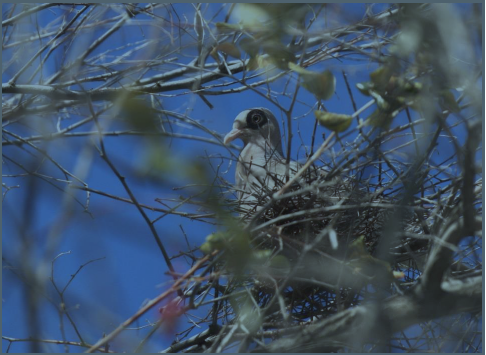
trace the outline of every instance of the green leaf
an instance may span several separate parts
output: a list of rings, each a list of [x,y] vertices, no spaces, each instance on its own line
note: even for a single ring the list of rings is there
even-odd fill
[[[238,22],[242,23],[246,30],[252,31],[257,31],[263,29],[262,27],[266,27],[265,25],[269,19],[269,14],[265,11],[254,4],[248,3],[239,3],[235,5],[234,13],[234,17]]]
[[[273,62],[264,56],[262,55],[257,55],[252,63],[248,63],[250,66],[251,64],[253,69],[250,68],[250,70],[255,70],[260,68],[264,68],[270,66]]]
[[[134,129],[141,131],[152,132],[157,130],[157,124],[158,120],[153,109],[145,102],[139,99],[131,98],[133,99],[123,100],[121,102],[121,111],[122,115]]]
[[[291,62],[287,64],[290,69],[300,74],[301,80],[302,80],[301,85],[316,96],[318,99],[327,100],[331,98],[335,92],[335,88],[336,80],[333,74],[328,70],[322,73],[318,73],[311,71],[305,69]]]
[[[240,47],[251,57],[253,57],[257,55],[259,51],[260,47],[260,45],[255,40],[248,37],[242,38],[239,42]]]
[[[314,72],[308,70],[303,68],[300,66],[294,63],[288,63],[288,67],[289,69],[298,73],[302,75],[305,74],[314,74]]]
[[[365,236],[361,235],[352,242],[349,247],[349,257],[350,259],[357,258],[363,256],[369,255],[368,251],[367,251],[365,243]]]
[[[192,161],[187,163],[180,166],[185,176],[189,178],[193,181],[201,183],[209,183],[209,175],[208,166],[200,161]]]
[[[254,250],[252,254],[252,257],[257,261],[262,261],[264,262],[268,260],[272,254],[273,253],[272,250],[266,249],[262,250]]]
[[[282,255],[278,255],[276,256],[270,260],[269,270],[273,277],[284,277],[288,275],[290,273],[291,269],[291,265],[290,261],[284,256]]]
[[[286,46],[279,42],[272,40],[270,41],[266,41],[262,46],[263,51],[268,54],[273,64],[279,68],[284,70],[288,68],[288,62],[295,62],[296,58],[293,52],[290,51]]]
[[[216,24],[216,28],[218,32],[223,34],[226,33],[232,33],[235,31],[239,31],[241,30],[241,26],[238,24],[230,24],[222,22],[217,22]]]
[[[270,260],[270,267],[280,270],[280,271],[289,272],[291,267],[289,260],[284,256],[282,255],[278,255],[276,256]]]
[[[335,91],[336,80],[333,74],[327,69],[323,74],[309,75],[303,75],[302,77],[303,81],[302,86],[314,94],[319,99],[327,100],[331,98]]]
[[[442,108],[451,112],[455,113],[460,112],[460,108],[453,94],[450,90],[442,90],[439,94],[439,101]]]
[[[389,82],[392,75],[392,73],[391,69],[387,66],[382,66],[376,70],[371,73],[370,72],[370,77],[371,81],[375,86],[375,88],[381,91],[381,90],[385,90],[385,89]]]
[[[245,328],[251,333],[256,332],[260,328],[262,321],[260,313],[258,308],[255,308],[254,303],[251,299],[252,296],[248,295],[244,299],[240,299],[239,303],[238,319]]]
[[[386,128],[390,123],[389,115],[378,108],[368,117],[368,124],[373,125],[371,126]]]
[[[215,250],[212,244],[207,242],[204,242],[200,247],[201,252],[202,252],[207,255],[208,254]]]
[[[227,236],[222,233],[212,233],[206,237],[206,241],[200,246],[200,249],[203,253],[208,254],[216,250],[222,250],[225,248],[226,242],[226,237]]]
[[[314,113],[316,118],[320,124],[329,129],[336,132],[342,132],[349,128],[351,124],[352,120],[352,116],[350,115],[340,114],[328,112],[320,111],[315,111]]]
[[[377,105],[382,111],[386,111],[390,109],[390,104],[379,94],[375,91],[374,90],[370,90],[370,95],[374,98]]]
[[[376,127],[380,127],[385,129],[389,129],[388,128],[393,120],[394,117],[399,113],[399,109],[392,111],[384,111],[379,108],[377,108],[368,118],[367,120],[368,124]]]
[[[364,236],[360,236],[350,244],[348,253],[350,261],[346,263],[358,272],[373,277],[376,281],[386,283],[391,282],[396,278],[403,278],[404,274],[401,272],[393,271],[390,263],[372,256],[367,249]]]
[[[259,56],[254,56],[256,57],[250,57],[250,58],[246,67],[247,69],[251,71],[255,70],[259,68],[258,57]]]
[[[210,54],[212,58],[214,58],[217,63],[220,64],[220,59],[218,55],[218,49],[219,48],[215,47],[211,50]]]
[[[171,156],[165,147],[155,146],[150,149],[145,157],[144,168],[145,171],[144,174],[150,174],[159,175],[167,173],[172,173],[172,175],[180,174],[178,167],[171,158]]]
[[[366,82],[362,83],[357,83],[356,86],[361,93],[367,96],[371,96],[370,92],[373,88],[374,87],[373,83],[369,82]]]

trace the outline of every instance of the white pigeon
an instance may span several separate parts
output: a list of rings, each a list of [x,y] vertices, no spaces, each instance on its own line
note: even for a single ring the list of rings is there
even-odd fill
[[[235,184],[243,209],[247,211],[256,211],[264,204],[267,196],[285,184],[287,180],[286,175],[287,167],[282,148],[282,138],[277,120],[270,110],[263,108],[253,108],[242,111],[235,119],[232,130],[224,137],[224,144],[228,144],[238,138],[243,141],[244,147],[239,156],[236,169]],[[298,171],[299,165],[296,161],[290,161],[288,171],[289,179]]]

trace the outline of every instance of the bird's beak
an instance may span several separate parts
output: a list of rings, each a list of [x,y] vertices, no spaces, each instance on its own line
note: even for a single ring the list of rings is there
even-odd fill
[[[229,132],[224,138],[224,144],[227,145],[231,142],[240,137],[244,132],[242,129],[238,128],[235,128]]]

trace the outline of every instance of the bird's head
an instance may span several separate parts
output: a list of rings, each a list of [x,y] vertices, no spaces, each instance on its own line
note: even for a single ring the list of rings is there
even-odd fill
[[[251,108],[243,111],[237,115],[234,121],[232,130],[224,137],[224,144],[228,144],[238,138],[242,140],[245,145],[253,141],[256,142],[262,138],[274,148],[283,156],[282,146],[281,142],[282,138],[280,134],[279,125],[277,120],[270,110],[263,108]]]

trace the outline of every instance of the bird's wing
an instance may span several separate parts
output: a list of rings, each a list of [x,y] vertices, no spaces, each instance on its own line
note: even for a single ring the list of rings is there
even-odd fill
[[[236,188],[240,190],[239,197],[249,194],[264,195],[282,186],[287,180],[287,167],[285,159],[278,157],[266,161],[257,157],[256,159],[252,159],[248,162],[242,159],[238,162],[236,170]],[[295,161],[289,161],[288,174],[290,178],[296,174],[300,167],[299,163]]]
[[[268,199],[268,195],[284,186],[287,181],[287,173],[290,179],[298,172],[302,165],[296,161],[291,160],[287,166],[286,161],[276,150],[273,155],[267,154],[265,150],[257,146],[249,146],[239,156],[236,169],[235,184],[241,209],[247,213],[253,211],[258,211],[265,203]],[[303,176],[296,180],[296,184],[305,185],[307,178]]]

